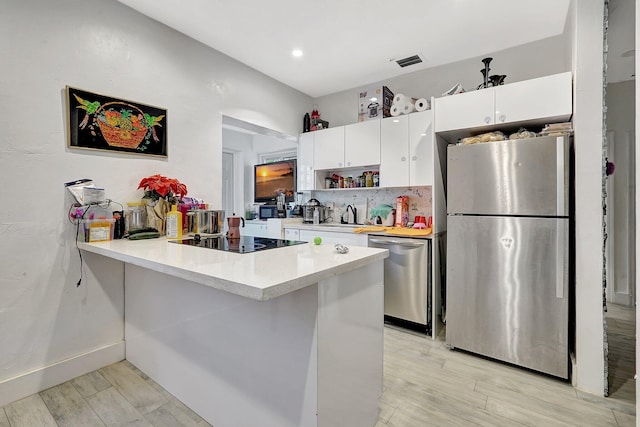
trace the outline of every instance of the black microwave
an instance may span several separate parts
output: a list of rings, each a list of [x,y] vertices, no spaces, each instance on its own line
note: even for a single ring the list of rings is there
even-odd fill
[[[263,220],[266,219],[273,218],[277,218],[278,216],[277,205],[262,205],[260,206],[259,207],[259,219]]]

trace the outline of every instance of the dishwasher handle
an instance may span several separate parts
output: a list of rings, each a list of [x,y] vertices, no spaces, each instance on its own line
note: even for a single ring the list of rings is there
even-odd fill
[[[420,247],[425,245],[425,243],[405,242],[407,241],[397,240],[390,240],[374,239],[370,239],[369,242],[372,243],[384,245],[396,245],[406,247],[410,247],[415,248]]]

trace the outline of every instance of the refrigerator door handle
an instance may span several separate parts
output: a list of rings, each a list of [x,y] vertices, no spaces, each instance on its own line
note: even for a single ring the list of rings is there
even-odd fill
[[[565,277],[564,270],[566,263],[566,250],[567,246],[565,240],[565,221],[561,220],[558,223],[556,233],[556,274],[556,297],[560,299],[564,298],[564,291]]]
[[[557,175],[556,184],[556,194],[557,216],[566,216],[565,207],[565,144],[564,137],[557,137],[556,142],[556,171]]]

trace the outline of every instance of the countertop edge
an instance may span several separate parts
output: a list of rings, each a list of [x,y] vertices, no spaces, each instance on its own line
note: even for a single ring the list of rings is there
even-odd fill
[[[220,277],[195,271],[187,268],[166,264],[160,261],[133,255],[102,246],[98,243],[88,243],[78,241],[78,248],[82,250],[100,255],[182,279],[251,299],[261,301],[266,301],[298,290],[316,283],[324,279],[350,271],[380,260],[385,260],[389,255],[387,250],[380,250],[339,265],[324,269],[263,287],[253,286],[248,283],[233,281]],[[167,244],[165,239],[155,242],[159,244]]]

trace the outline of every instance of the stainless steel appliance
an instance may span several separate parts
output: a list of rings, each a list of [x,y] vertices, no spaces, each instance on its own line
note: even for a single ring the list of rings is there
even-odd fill
[[[446,342],[451,346],[563,378],[569,378],[569,303],[570,203],[571,173],[570,166],[571,144],[569,137],[552,137],[527,139],[449,146],[447,171],[448,199],[447,239]]]
[[[225,212],[221,210],[213,210],[195,209],[187,212],[187,222],[188,232],[191,234],[218,234],[223,232],[224,228],[224,224]]]
[[[368,239],[368,247],[389,249],[389,257],[384,260],[384,313],[387,320],[402,320],[426,330],[427,333],[431,334],[431,312],[432,308],[431,293],[431,240],[399,237],[387,237],[370,235]]]
[[[260,205],[259,208],[259,219],[264,220],[271,218],[278,218],[278,209],[277,205],[268,205],[264,204],[266,205]]]
[[[314,211],[318,211],[320,223],[325,222],[328,216],[327,213],[327,208],[320,203],[316,198],[311,198],[303,207],[303,223],[313,223],[313,215]]]
[[[250,236],[241,236],[238,238],[227,238],[226,236],[206,237],[202,237],[196,234],[193,239],[169,240],[169,243],[174,243],[203,248],[219,250],[238,253],[250,253],[264,250],[273,249],[301,244],[305,244],[307,242],[289,240],[265,238]]]

